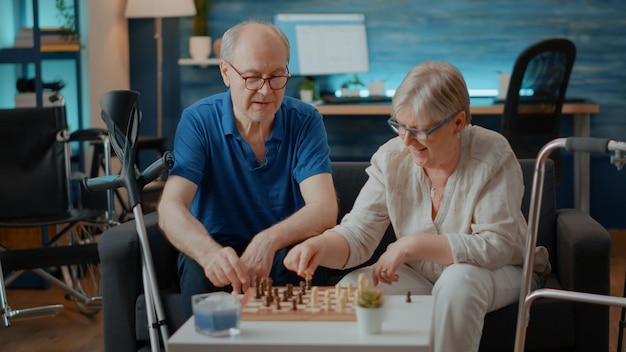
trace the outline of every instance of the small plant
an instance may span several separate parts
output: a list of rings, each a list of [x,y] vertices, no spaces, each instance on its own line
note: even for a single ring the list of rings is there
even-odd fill
[[[56,0],[55,5],[58,12],[57,17],[61,22],[64,29],[63,36],[69,41],[78,41],[78,32],[76,26],[75,10],[73,6],[69,6],[65,4],[65,0]]]
[[[302,90],[308,90],[315,91],[315,87],[316,83],[314,79],[311,77],[306,77],[301,81],[300,88]]]
[[[192,18],[193,34],[195,36],[207,36],[208,34],[207,25],[207,21],[208,9],[211,3],[211,0],[194,0],[196,8],[196,15]]]
[[[355,295],[355,300],[358,307],[367,308],[379,308],[384,304],[383,294],[382,290],[374,287],[369,287],[369,280],[366,278],[364,273],[360,273],[358,279],[358,288]]]
[[[358,87],[365,87],[365,83],[364,83],[361,81],[359,76],[355,73],[353,76],[352,82],[351,80],[350,83],[354,88],[354,89],[358,89]]]
[[[365,308],[379,308],[384,304],[383,294],[381,290],[374,288],[365,288],[365,289],[357,291],[357,306]]]

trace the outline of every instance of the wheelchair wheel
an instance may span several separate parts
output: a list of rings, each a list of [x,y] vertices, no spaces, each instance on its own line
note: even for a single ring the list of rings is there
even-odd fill
[[[67,286],[74,290],[74,292],[66,294],[66,299],[73,301],[81,313],[87,316],[93,316],[101,310],[102,306],[102,296],[100,284],[100,265],[96,252],[96,257],[91,256],[87,258],[81,263],[61,267],[63,278]],[[69,235],[67,245],[76,246],[89,246],[97,243],[99,236],[110,226],[102,223],[84,223]]]

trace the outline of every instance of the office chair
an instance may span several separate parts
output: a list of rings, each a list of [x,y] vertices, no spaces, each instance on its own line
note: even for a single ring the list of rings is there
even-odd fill
[[[576,47],[570,40],[559,38],[554,38],[538,42],[525,49],[518,57],[513,68],[504,105],[504,110],[501,128],[501,132],[508,140],[518,159],[527,158],[535,158],[540,150],[545,144],[559,136],[560,120],[561,112],[570,76],[576,56]],[[555,163],[556,185],[559,186],[562,179],[561,153],[557,150],[549,156]]]
[[[37,248],[13,249],[0,245],[0,275],[0,296],[3,324],[7,327],[11,326],[10,319],[56,314],[64,305],[57,305],[13,310],[7,303],[5,285],[9,285],[26,270],[66,290],[68,299],[74,302],[82,313],[89,316],[101,310],[101,299],[99,279],[99,260],[96,241],[99,235],[111,225],[106,216],[106,209],[79,208],[74,205],[71,187],[70,135],[66,121],[65,106],[60,106],[8,109],[0,110],[0,200],[0,227],[13,229],[26,228],[41,228],[43,246]],[[56,273],[51,268],[59,268]]]

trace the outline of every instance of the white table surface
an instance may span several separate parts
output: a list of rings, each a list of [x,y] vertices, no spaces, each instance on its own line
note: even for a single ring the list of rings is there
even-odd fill
[[[295,351],[353,352],[372,351],[429,351],[433,298],[429,296],[414,295],[411,302],[407,304],[405,296],[387,296],[384,307],[386,311],[381,334],[373,335],[363,335],[359,333],[356,322],[320,321],[241,321],[239,335],[232,337],[211,337],[195,332],[193,316],[168,339],[168,352],[189,352],[210,350],[227,352],[244,351],[266,352]]]

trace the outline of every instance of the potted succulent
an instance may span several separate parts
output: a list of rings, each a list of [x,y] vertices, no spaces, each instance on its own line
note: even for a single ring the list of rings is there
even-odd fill
[[[315,95],[315,91],[316,83],[313,77],[306,77],[301,81],[300,86],[300,99],[305,102],[309,102],[310,103],[314,101]]]
[[[212,47],[211,42],[211,38],[208,34],[207,27],[207,21],[208,11],[210,4],[210,0],[194,0],[196,7],[196,14],[192,19],[193,33],[189,40],[189,46],[190,54],[193,59],[200,60],[206,59],[210,56]]]
[[[364,278],[364,274],[360,274],[359,279],[359,287],[356,292],[355,296],[356,308],[357,322],[359,330],[362,334],[379,334],[382,330],[382,324],[384,316],[383,312],[384,298],[382,290],[375,287],[369,287],[367,279]]]
[[[363,308],[382,308],[384,301],[382,290],[372,287],[368,287],[361,291],[356,291],[358,292],[357,299],[357,306]]]
[[[349,91],[349,82],[344,82],[341,86],[341,97],[348,97],[350,92]]]
[[[358,97],[360,92],[360,88],[365,87],[365,85],[361,80],[357,73],[353,74],[353,78],[349,83],[352,90],[352,96],[356,96]]]

